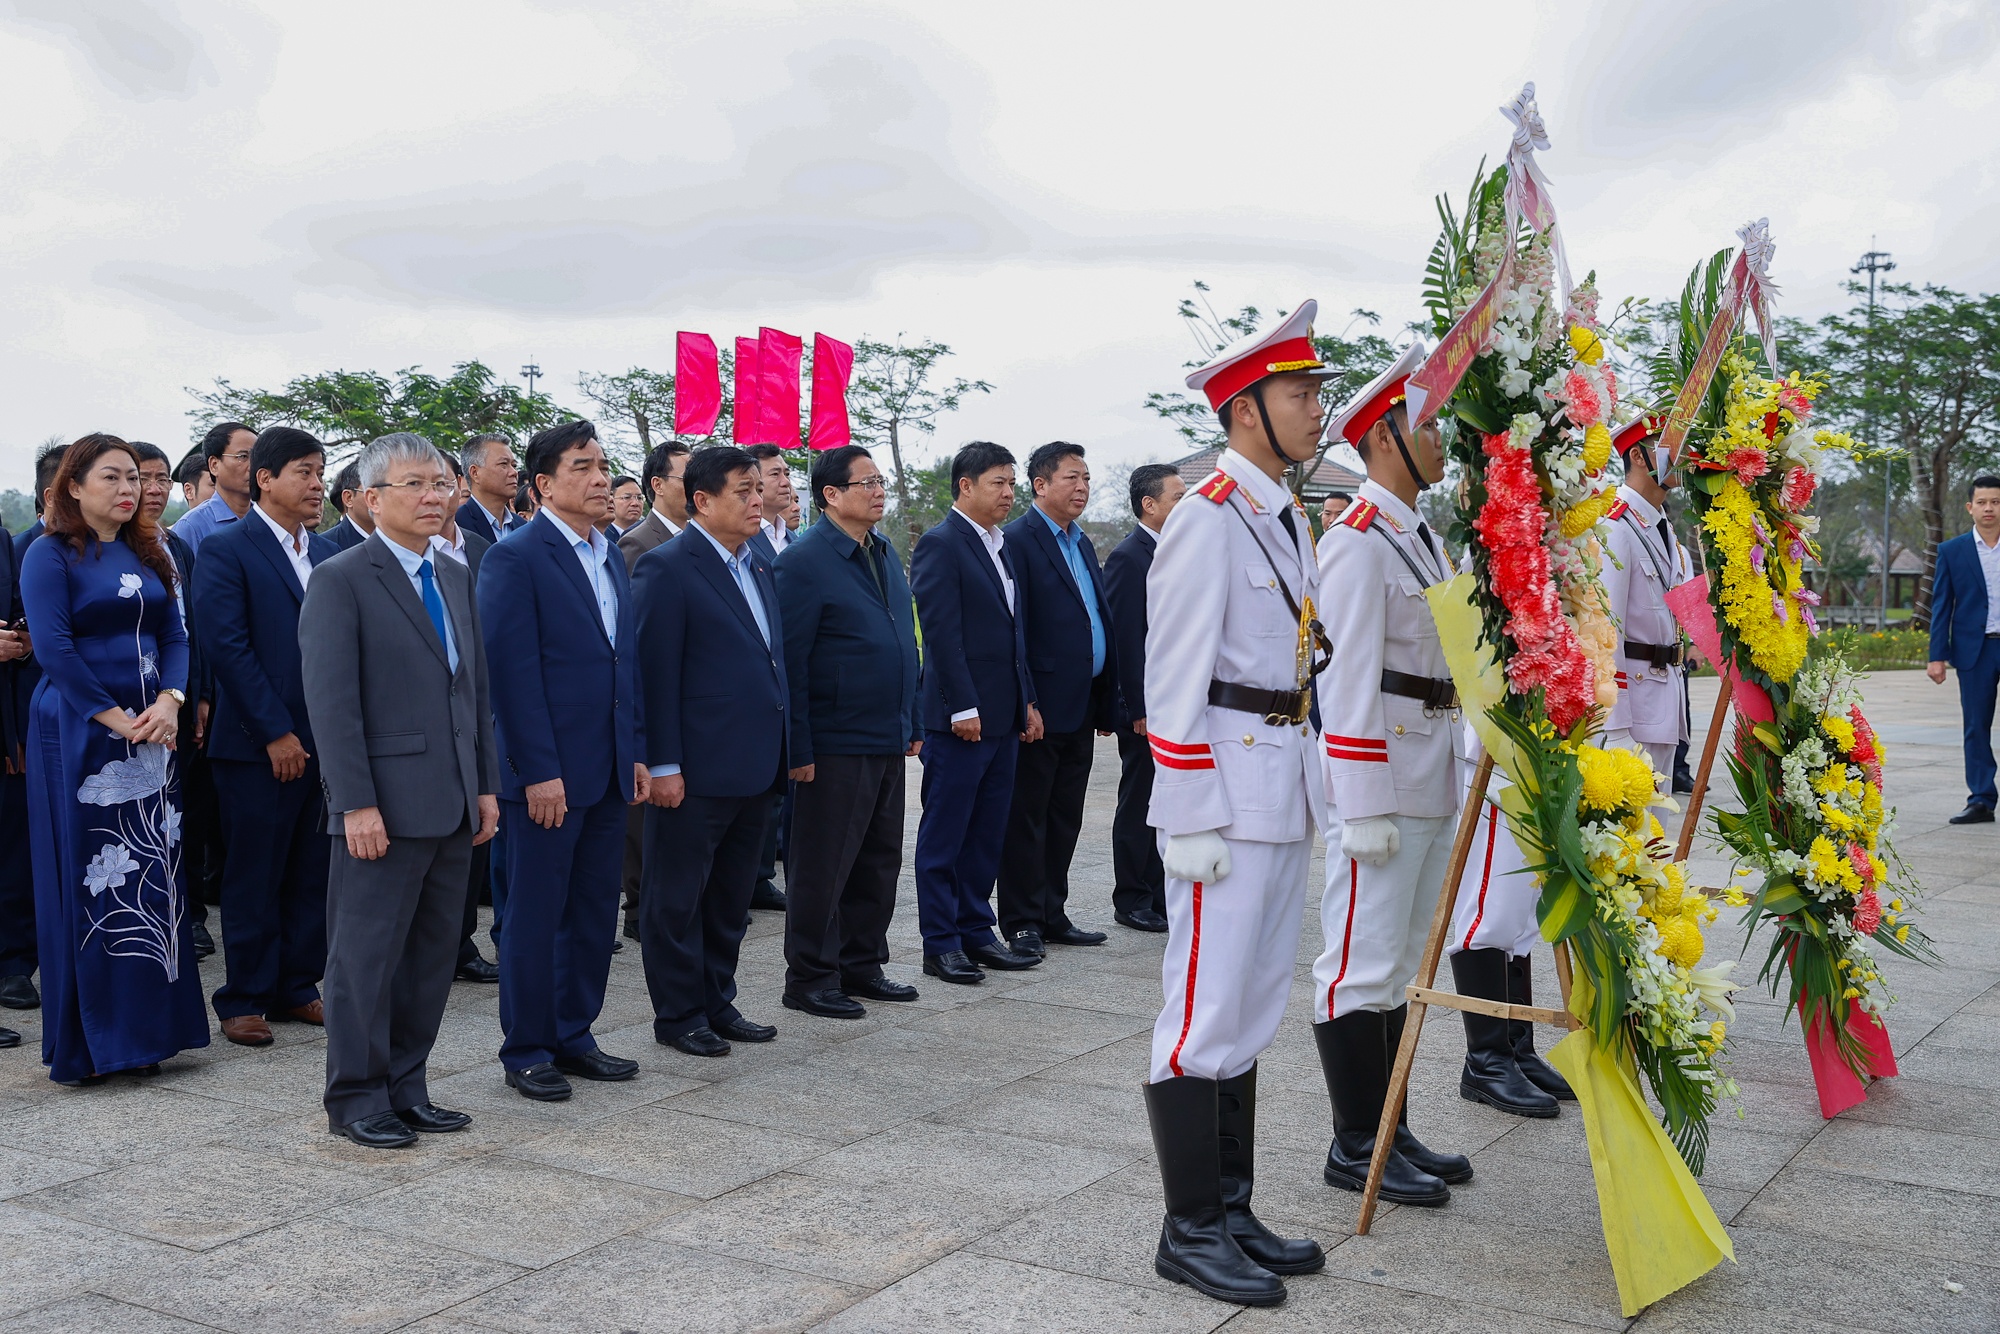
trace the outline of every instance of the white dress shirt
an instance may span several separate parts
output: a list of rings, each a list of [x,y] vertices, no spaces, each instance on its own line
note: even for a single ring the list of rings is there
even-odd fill
[[[602,533],[591,527],[587,529],[587,537],[579,534],[558,518],[552,511],[545,508],[542,512],[571,545],[595,594],[607,640],[616,645],[618,613],[616,587],[608,567],[612,549]]]
[[[252,511],[262,519],[276,538],[291,564],[298,579],[302,591],[308,586],[312,570],[308,532],[302,524],[296,535],[289,533],[265,512],[259,504],[253,503]]]
[[[1987,612],[1984,632],[1989,635],[2000,634],[2000,540],[1990,547],[1980,538],[1975,528],[1973,534],[1975,546],[1987,590]]]
[[[765,520],[760,521],[761,528],[773,548],[774,555],[785,550],[790,540],[790,532],[781,518],[776,521]]]
[[[999,527],[986,528],[973,520],[961,510],[955,507],[951,511],[972,528],[987,551],[1002,585],[1005,599],[1010,612],[1017,609],[1015,586],[1002,555],[1005,542],[1005,532]],[[979,709],[973,708],[954,713],[949,720],[953,723],[970,720],[979,717]]]
[[[669,538],[678,536],[683,529],[683,526],[674,522],[662,511],[655,507],[650,512],[668,532]]]
[[[469,556],[466,545],[463,530],[454,527],[452,540],[447,540],[442,534],[434,535],[430,540],[431,549],[436,553],[444,555],[469,568]]]

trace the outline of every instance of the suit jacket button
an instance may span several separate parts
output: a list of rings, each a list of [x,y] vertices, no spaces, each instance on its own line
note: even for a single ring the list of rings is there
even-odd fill
[[[454,730],[454,737],[457,738],[461,737],[461,733],[460,729],[455,727]]]
[[[1402,725],[1395,725],[1394,730],[1396,735],[1400,736],[1405,734],[1405,727]]]
[[[1252,747],[1254,744],[1254,736],[1251,734],[1245,734],[1242,738],[1242,743],[1247,747]]]

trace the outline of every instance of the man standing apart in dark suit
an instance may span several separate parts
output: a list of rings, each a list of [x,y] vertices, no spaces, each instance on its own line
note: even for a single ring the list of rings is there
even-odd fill
[[[995,918],[989,900],[999,864],[1020,741],[1039,742],[1044,730],[1028,671],[1020,618],[1018,572],[1001,525],[1015,501],[1014,456],[998,444],[980,441],[964,446],[952,460],[953,511],[919,540],[912,554],[910,579],[924,636],[919,715],[924,729],[922,803],[914,865],[926,973],[954,985],[983,982],[981,965],[1002,970],[1030,969],[1041,960],[1016,953],[994,937]]]
[[[1156,834],[1147,821],[1155,772],[1147,735],[1144,690],[1145,642],[1148,624],[1146,581],[1167,515],[1188,489],[1175,468],[1162,463],[1136,466],[1129,477],[1130,506],[1139,522],[1106,558],[1104,573],[1115,639],[1124,721],[1117,729],[1121,768],[1113,826],[1114,920],[1130,928],[1148,932],[1166,932],[1164,875]]]
[[[629,1080],[638,1064],[601,1052],[591,1031],[604,1000],[616,923],[624,808],[647,795],[633,602],[624,565],[596,527],[609,507],[609,467],[590,421],[569,421],[533,436],[524,469],[541,505],[529,527],[494,545],[484,556],[476,595],[482,618],[501,767],[501,827],[509,890],[499,944],[501,1055],[507,1083],[529,1099],[555,1102],[572,1096],[567,1074],[591,1080]]]
[[[458,510],[455,519],[457,526],[492,543],[526,523],[513,508],[521,480],[510,442],[503,436],[487,434],[473,437],[463,448],[460,459],[471,496]]]
[[[1939,545],[1932,593],[1928,674],[1933,683],[1944,683],[1947,664],[1958,672],[1963,729],[1964,764],[1969,795],[1965,809],[1949,819],[1951,824],[1992,823],[1996,804],[1996,765],[1990,741],[2000,682],[2000,476],[1980,475],[1969,484],[1967,510],[1974,522],[1974,530]]]
[[[1047,942],[1086,947],[1104,944],[1105,934],[1076,928],[1066,913],[1069,868],[1080,831],[1096,734],[1108,735],[1118,716],[1117,666],[1111,615],[1093,545],[1076,524],[1089,500],[1090,477],[1081,446],[1056,441],[1034,450],[1027,465],[1036,500],[1027,513],[1006,527],[1007,542],[1020,582],[1023,632],[1034,689],[1046,731],[1043,738],[1020,751],[998,881],[1000,927],[1016,953],[1040,957]]]
[[[328,802],[332,857],[327,896],[328,952],[325,986],[327,1069],[324,1100],[331,1130],[369,1148],[402,1147],[424,1133],[462,1130],[471,1117],[431,1104],[425,1070],[450,990],[472,846],[490,839],[498,823],[497,770],[480,625],[467,569],[434,550],[456,485],[443,457],[422,437],[398,432],[372,442],[358,458],[359,493],[350,504],[371,510],[371,538],[318,569],[299,617],[305,680]]]
[[[816,460],[810,481],[824,518],[785,549],[775,567],[791,693],[792,825],[788,848],[785,1006],[830,1018],[860,1018],[866,1014],[856,997],[888,1001],[915,1001],[917,990],[882,976],[901,865],[905,818],[905,757],[920,753],[921,734],[916,713],[919,661],[911,599],[900,561],[875,529],[885,506],[884,478],[866,449],[851,444],[824,452]]]
[[[270,1018],[323,1022],[318,986],[325,963],[327,851],[323,840],[321,784],[304,692],[297,619],[314,567],[337,553],[331,542],[309,531],[322,512],[324,451],[316,438],[296,428],[272,427],[256,437],[249,465],[252,506],[242,519],[213,528],[199,545],[190,606],[215,692],[208,747],[223,833],[222,918],[227,974],[212,1000],[225,1037],[243,1046],[271,1044]]]
[[[657,1040],[694,1056],[727,1055],[730,1041],[763,1042],[776,1037],[776,1028],[747,1020],[736,1007],[735,972],[773,796],[785,784],[789,701],[782,622],[769,564],[753,542],[761,519],[761,485],[755,461],[742,449],[718,445],[691,456],[684,477],[693,519],[682,536],[643,555],[633,569],[643,667],[648,691],[647,757],[653,788],[647,819],[641,942]]]

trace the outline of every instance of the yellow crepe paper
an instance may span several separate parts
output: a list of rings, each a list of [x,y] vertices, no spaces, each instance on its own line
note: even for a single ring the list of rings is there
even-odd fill
[[[1496,765],[1510,780],[1517,781],[1521,762],[1512,741],[1490,721],[1489,710],[1503,699],[1508,684],[1491,646],[1480,643],[1481,616],[1474,602],[1474,576],[1465,572],[1425,589],[1449,670],[1466,717]]]

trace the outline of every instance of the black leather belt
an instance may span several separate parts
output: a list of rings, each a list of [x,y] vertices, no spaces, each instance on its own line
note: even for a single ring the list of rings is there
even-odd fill
[[[1381,677],[1381,691],[1385,693],[1422,701],[1427,710],[1443,711],[1459,707],[1457,692],[1452,680],[1430,678],[1384,668]]]
[[[1259,715],[1270,725],[1301,725],[1308,716],[1311,690],[1276,690],[1256,688],[1212,679],[1208,692],[1208,703],[1213,706]]]
[[[1655,668],[1667,668],[1682,665],[1684,650],[1680,643],[1669,645],[1655,645],[1626,640],[1622,646],[1623,655],[1629,659],[1646,662]]]

